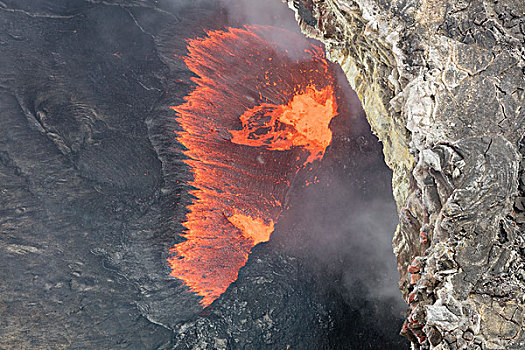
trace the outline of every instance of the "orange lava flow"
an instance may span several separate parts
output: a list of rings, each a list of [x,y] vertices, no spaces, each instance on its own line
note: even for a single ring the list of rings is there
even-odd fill
[[[329,128],[329,124],[337,110],[332,87],[327,85],[322,91],[318,91],[314,88],[308,87],[305,93],[295,95],[288,105],[277,106],[266,104],[255,107],[240,117],[244,129],[237,131],[231,131],[232,137],[231,142],[255,147],[264,146],[270,150],[290,150],[292,146],[304,146],[310,154],[305,164],[314,160],[322,158],[327,146],[331,143],[332,133]]]
[[[269,241],[270,236],[274,229],[274,224],[271,219],[269,224],[267,224],[262,219],[258,218],[253,218],[249,216],[242,214],[234,214],[227,219],[248,239],[252,239],[253,245],[255,245],[259,243]]]
[[[321,159],[332,138],[329,123],[337,112],[333,75],[329,69],[322,50],[296,34],[273,27],[254,26],[207,32],[207,37],[188,40],[188,55],[183,58],[186,66],[198,76],[192,79],[196,86],[181,105],[172,108],[183,131],[177,132],[177,140],[185,147],[186,163],[191,169],[193,179],[190,183],[195,189],[190,192],[195,198],[189,207],[185,223],[184,241],[169,249],[172,254],[168,259],[172,276],[182,280],[193,292],[201,296],[201,305],[207,306],[220,296],[237,277],[239,270],[246,262],[250,251],[256,244],[268,241],[281,212],[285,209],[287,191],[296,173],[308,163]]]

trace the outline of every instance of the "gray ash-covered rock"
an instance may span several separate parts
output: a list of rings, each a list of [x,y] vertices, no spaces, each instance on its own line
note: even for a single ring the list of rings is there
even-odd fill
[[[328,348],[328,333],[334,325],[326,306],[316,289],[316,285],[311,276],[307,276],[298,259],[277,253],[272,253],[267,245],[257,247],[251,255],[246,268],[242,269],[238,280],[232,284],[224,298],[220,298],[211,306],[205,309],[197,319],[182,326],[176,337],[178,348],[197,349],[285,349],[289,347],[300,349],[314,348],[319,349]],[[302,337],[295,337],[300,333]]]

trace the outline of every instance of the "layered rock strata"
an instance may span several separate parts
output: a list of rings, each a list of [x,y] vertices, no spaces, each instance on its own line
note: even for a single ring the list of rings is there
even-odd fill
[[[400,278],[399,286],[409,306],[405,324],[401,332],[411,340],[413,349],[525,349],[524,309],[525,305],[525,186],[523,137],[525,112],[525,3],[520,0],[489,1],[361,0],[288,0],[304,33],[308,36],[322,41],[326,46],[328,57],[341,65],[350,83],[359,96],[373,130],[383,143],[386,163],[393,169],[393,191],[399,210],[399,224],[393,240]]]

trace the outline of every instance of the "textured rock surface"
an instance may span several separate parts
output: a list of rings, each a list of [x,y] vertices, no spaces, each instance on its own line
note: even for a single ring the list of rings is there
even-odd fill
[[[395,207],[389,188],[390,172],[382,160],[380,147],[370,130],[354,96],[340,113],[353,119],[350,123],[338,117],[334,141],[321,166],[323,171],[297,182],[298,191],[290,191],[292,205],[268,244],[260,245],[229,290],[204,312],[197,299],[180,281],[170,277],[166,259],[170,247],[179,242],[186,206],[192,200],[186,182],[190,177],[173,134],[179,128],[169,107],[180,104],[192,88],[191,73],[177,56],[185,55],[187,37],[204,35],[204,29],[217,29],[232,21],[216,0],[125,1],[119,0],[1,0],[0,11],[0,349],[287,349],[405,349],[407,341],[396,334],[402,323],[396,292],[388,298],[375,291],[378,284],[393,285],[389,260],[387,277],[380,255],[389,255],[388,236],[395,221]],[[289,17],[289,22],[297,30],[293,14],[281,2],[275,2]],[[366,214],[381,213],[381,221],[361,214],[358,209],[366,207]],[[341,84],[341,95],[350,94],[350,89]],[[349,203],[359,207],[348,216]],[[367,244],[356,245],[358,238]]]
[[[330,58],[341,65],[349,81],[360,97],[373,130],[383,142],[386,162],[394,170],[393,185],[400,221],[393,242],[398,261],[401,289],[409,305],[407,320],[402,331],[412,342],[414,348],[457,349],[525,349],[525,332],[523,320],[525,301],[524,166],[524,149],[520,141],[524,133],[525,5],[521,0],[490,1],[360,0],[288,0],[288,6],[293,9],[304,33],[325,42]]]

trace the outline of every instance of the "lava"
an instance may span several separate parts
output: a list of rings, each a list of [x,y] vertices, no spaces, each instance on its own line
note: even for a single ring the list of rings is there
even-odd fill
[[[185,223],[184,241],[169,249],[172,254],[168,259],[172,276],[182,280],[194,292],[202,297],[201,304],[207,307],[237,279],[239,269],[246,263],[250,250],[258,243],[268,241],[281,212],[285,209],[287,192],[297,172],[306,165],[322,158],[333,137],[328,125],[337,112],[333,75],[325,58],[322,48],[312,44],[299,35],[274,27],[252,26],[207,32],[205,37],[188,40],[188,54],[183,59],[186,65],[197,77],[191,78],[196,86],[181,105],[172,108],[183,131],[177,132],[177,140],[184,146],[185,162],[190,168],[194,179],[189,183],[195,189],[190,192],[195,198],[189,207]]]
[[[251,244],[255,245],[259,243],[269,241],[270,236],[274,229],[274,224],[272,220],[269,220],[269,224],[266,224],[263,219],[257,218],[253,218],[249,216],[242,214],[235,214],[228,218],[228,219],[247,239],[251,239],[253,243]]]
[[[322,158],[327,146],[331,143],[332,134],[329,128],[329,124],[336,112],[335,100],[333,98],[333,91],[331,86],[326,86],[323,91],[318,91],[314,88],[307,88],[306,93],[295,95],[287,106],[276,106],[269,104],[264,104],[255,107],[240,117],[244,129],[237,131],[231,131],[232,137],[231,142],[257,147],[264,146],[270,150],[289,150],[293,146],[303,146],[311,153],[305,164],[314,160]]]

